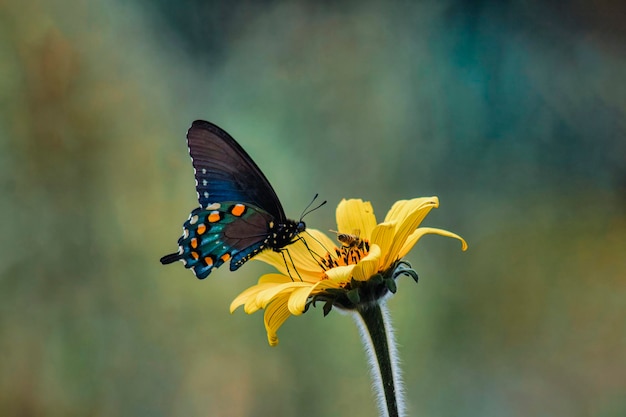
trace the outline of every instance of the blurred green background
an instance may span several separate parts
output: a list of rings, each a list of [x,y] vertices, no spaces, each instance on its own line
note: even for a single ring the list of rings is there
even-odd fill
[[[315,192],[330,203],[306,218],[308,225],[324,230],[334,228],[334,207],[343,196],[371,200],[380,219],[396,199],[438,195],[442,204],[424,222],[465,236],[471,248],[464,254],[455,240],[425,237],[408,257],[420,275],[419,285],[403,279],[389,305],[394,318],[411,416],[625,416],[626,412],[626,40],[623,2],[476,1],[368,2],[267,2],[4,0],[0,10],[0,416],[377,416],[364,355],[351,317],[334,313],[324,319],[319,308],[285,323],[278,348],[268,347],[261,314],[228,313],[229,302],[269,268],[255,261],[233,274],[223,267],[201,282],[179,264],[161,267],[158,257],[175,250],[183,221],[197,204],[184,133],[194,118],[211,120],[226,129],[248,150],[272,182],[290,217],[297,217]]]

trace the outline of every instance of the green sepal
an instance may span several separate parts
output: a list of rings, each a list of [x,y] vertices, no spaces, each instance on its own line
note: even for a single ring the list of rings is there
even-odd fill
[[[385,285],[387,288],[391,293],[395,294],[397,290],[397,286],[395,280],[393,279],[388,279],[384,280]]]
[[[369,279],[368,280],[369,283],[375,285],[379,285],[383,283],[384,279],[384,277],[380,274],[378,273],[374,275]]]
[[[333,306],[333,302],[330,300],[324,304],[323,311],[323,316],[326,317],[331,311]]]
[[[399,261],[395,269],[393,270],[392,277],[395,281],[400,275],[406,275],[412,277],[417,284],[419,278],[417,273],[412,268],[410,264],[406,261]]]
[[[359,303],[361,298],[359,292],[358,287],[347,292],[346,295],[350,302],[354,303],[352,304],[357,304]]]

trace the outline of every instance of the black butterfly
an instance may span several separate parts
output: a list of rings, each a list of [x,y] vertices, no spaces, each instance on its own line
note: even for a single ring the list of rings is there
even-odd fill
[[[200,279],[206,278],[213,269],[230,260],[230,270],[234,271],[254,256],[264,250],[269,249],[279,252],[286,246],[296,241],[298,234],[305,230],[305,222],[287,219],[282,206],[274,190],[265,176],[255,163],[239,144],[226,132],[208,121],[196,120],[187,132],[188,146],[194,169],[200,207],[193,210],[183,226],[183,236],[178,240],[179,252],[163,256],[160,261],[164,265],[180,260]]]

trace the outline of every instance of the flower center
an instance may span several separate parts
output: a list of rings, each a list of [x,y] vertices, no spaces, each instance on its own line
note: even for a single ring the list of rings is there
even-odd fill
[[[320,262],[325,271],[339,266],[345,266],[358,263],[359,261],[369,253],[370,247],[369,241],[365,239],[359,239],[353,242],[349,245],[345,245],[339,248],[337,246],[334,250],[334,254],[327,252]]]

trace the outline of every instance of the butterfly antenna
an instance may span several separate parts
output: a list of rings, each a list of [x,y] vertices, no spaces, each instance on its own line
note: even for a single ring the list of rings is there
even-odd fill
[[[301,221],[305,216],[314,211],[318,209],[327,203],[327,201],[325,200],[317,206],[315,208],[309,209],[317,198],[319,194],[317,192],[311,201],[303,211],[303,212],[300,217]]]

